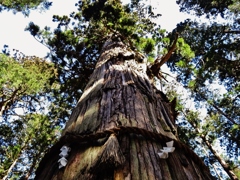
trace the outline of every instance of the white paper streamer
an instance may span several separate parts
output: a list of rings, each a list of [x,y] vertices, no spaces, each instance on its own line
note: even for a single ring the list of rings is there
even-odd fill
[[[161,159],[167,159],[168,157],[168,153],[172,153],[175,149],[175,147],[173,147],[173,145],[174,141],[171,141],[166,143],[167,147],[162,147],[164,148],[160,150],[163,151],[158,153],[158,154]]]
[[[58,160],[59,164],[59,169],[66,166],[67,163],[67,159],[63,157]]]
[[[158,152],[159,157],[163,159],[169,158],[168,157],[168,153],[164,152],[160,152],[159,154]]]
[[[61,150],[60,148],[61,153],[59,155],[61,158],[58,160],[59,164],[59,169],[66,166],[67,165],[67,161],[66,157],[68,156],[68,152],[70,152],[71,148],[66,146],[62,146]]]

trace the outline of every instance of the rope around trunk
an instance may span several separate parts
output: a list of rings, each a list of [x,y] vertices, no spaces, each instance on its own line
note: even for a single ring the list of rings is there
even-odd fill
[[[85,146],[96,145],[98,146],[103,145],[111,134],[115,134],[117,137],[121,137],[121,135],[129,135],[131,134],[140,135],[145,139],[157,142],[163,142],[165,143],[169,141],[174,141],[174,147],[175,147],[184,151],[181,152],[184,152],[187,157],[191,157],[194,162],[202,168],[208,171],[210,171],[209,170],[204,163],[200,157],[195,154],[193,150],[192,150],[186,145],[180,141],[163,135],[158,133],[153,132],[142,128],[126,126],[120,126],[99,132],[88,134],[87,135],[69,132],[68,132],[63,136],[60,139],[45,155],[41,162],[40,163],[38,168],[36,171],[36,175],[41,172],[41,171],[44,167],[44,165],[49,159],[49,158],[53,157],[57,150],[58,151],[64,145],[66,145],[70,147],[74,145],[74,146],[78,145]],[[188,162],[181,156],[180,155],[180,159],[183,166],[187,166]],[[135,138],[139,137],[140,136],[135,136]]]

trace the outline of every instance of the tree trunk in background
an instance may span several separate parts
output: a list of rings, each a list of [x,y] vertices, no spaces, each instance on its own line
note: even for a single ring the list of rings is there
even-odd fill
[[[12,162],[12,164],[11,165],[6,173],[6,174],[3,178],[2,180],[7,180],[8,176],[11,172],[19,159],[19,158],[21,154]]]
[[[215,150],[211,144],[207,139],[205,135],[201,134],[200,136],[205,144],[206,144],[209,149],[214,156],[222,167],[226,172],[230,178],[232,180],[238,180],[237,174],[236,176],[233,171],[230,167],[228,163],[226,162],[225,161]]]
[[[146,62],[135,53],[127,48],[120,40],[114,41],[112,37],[104,46],[98,62],[87,86],[84,92],[72,114],[64,130],[61,139],[50,150],[42,160],[36,172],[36,179],[43,180],[48,180],[52,179],[59,180],[63,179],[68,180],[76,179],[83,180],[93,180],[110,179],[119,180],[123,179],[130,180],[172,179],[185,180],[213,179],[209,171],[198,156],[186,146],[177,139],[176,133],[174,104],[170,103],[162,92],[155,89],[151,83],[146,73]],[[63,145],[70,147],[67,165],[59,169],[58,164],[60,150]],[[157,154],[165,147],[167,142],[173,140],[174,142],[175,152],[169,153],[168,159],[161,159]]]
[[[205,134],[200,131],[196,124],[190,121],[187,121],[190,123],[196,134],[199,134],[199,136],[202,140],[204,144],[205,144],[218,162],[222,167],[226,173],[227,173],[231,180],[238,180],[238,178],[236,174],[235,175],[232,169],[231,169],[229,165],[216,151],[212,145],[209,141]],[[184,113],[185,117],[187,117],[187,114]],[[211,162],[212,166],[214,165]],[[206,152],[205,148],[204,151]],[[214,167],[213,167],[214,169],[216,168]],[[217,174],[217,171],[216,172]]]

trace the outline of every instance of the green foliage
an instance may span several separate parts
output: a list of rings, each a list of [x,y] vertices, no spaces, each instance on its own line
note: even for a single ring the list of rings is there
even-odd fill
[[[218,166],[218,162],[215,158],[215,155],[210,151],[208,146],[207,146],[206,142],[209,142],[214,149],[216,144],[218,144],[220,139],[221,146],[224,147],[224,143],[229,143],[224,137],[222,133],[227,127],[223,127],[228,125],[221,121],[222,116],[218,113],[212,113],[204,117],[200,110],[197,111],[188,109],[186,106],[186,103],[184,103],[184,98],[179,94],[173,91],[168,91],[168,97],[173,95],[178,97],[178,104],[176,108],[181,114],[179,117],[177,122],[179,126],[178,133],[181,140],[193,148],[195,152],[199,153],[199,156],[203,158],[205,162],[209,163],[211,165]],[[229,162],[230,157],[232,157],[231,153],[232,153],[238,149],[232,150],[237,147],[234,147],[234,145],[229,147],[232,152],[227,151],[228,157],[225,156],[224,160],[230,165],[232,170],[239,166],[239,162],[234,158]],[[213,170],[213,175],[216,174],[215,169],[211,169]]]
[[[237,162],[238,154],[240,145],[238,140],[240,136],[239,126],[240,122],[239,105],[239,55],[239,42],[236,34],[234,34],[239,32],[229,30],[239,28],[239,23],[235,20],[233,25],[223,25],[214,23],[208,25],[186,20],[185,22],[179,23],[176,29],[168,36],[173,39],[172,34],[179,32],[181,37],[178,41],[178,50],[167,63],[173,71],[178,72],[177,80],[182,83],[184,87],[188,89],[195,103],[195,108],[200,112],[204,106],[207,111],[205,117],[191,118],[189,110],[184,110],[184,105],[180,106],[179,110],[184,114],[179,121],[180,130],[179,135],[181,139],[195,149],[195,152],[200,151],[195,148],[200,148],[195,140],[202,135],[206,136],[207,140],[213,145],[218,142],[222,148],[227,150],[223,153],[227,154],[225,160],[234,164],[234,167],[239,167],[239,162]],[[215,86],[216,82],[220,82],[228,91],[225,93],[211,89]],[[212,154],[210,160],[204,159],[211,163],[217,161],[215,156]],[[200,134],[192,131],[192,127],[198,128],[201,132]],[[179,45],[183,45],[185,52],[178,52],[180,49]],[[184,47],[185,43],[189,45]]]
[[[229,10],[235,14],[235,15],[239,15],[240,9],[240,4],[239,0],[233,0],[233,3],[228,6]]]
[[[234,166],[233,171],[236,175],[239,179],[240,177],[240,168],[239,167],[235,167]]]
[[[3,54],[0,54],[0,70],[1,74],[0,85],[0,101],[1,105],[0,110],[1,110],[1,114],[9,109],[14,106],[28,96],[33,96],[43,92],[49,89],[53,85],[51,81],[57,75],[54,67],[52,63],[47,62],[35,57],[27,58],[17,61]]]
[[[183,38],[178,38],[177,45],[177,50],[178,48],[177,53],[178,53],[183,57],[187,59],[191,59],[195,57],[195,54],[193,50],[192,52],[191,46],[190,48],[189,44],[186,43]]]
[[[139,51],[141,51],[145,53],[145,54],[149,54],[153,52],[155,50],[155,46],[156,42],[155,43],[154,39],[150,38],[140,38],[138,43],[136,45]]]
[[[53,64],[47,63],[36,58],[34,61],[31,59],[26,59],[25,61],[24,59],[22,63],[10,58],[3,54],[0,54],[0,70],[1,74],[0,85],[2,91],[0,95],[3,96],[3,95],[8,96],[7,94],[17,89],[21,89],[23,93],[29,94],[38,93],[44,89],[47,82],[50,78],[54,76],[54,69]],[[5,94],[3,93],[6,92]]]
[[[56,122],[50,120],[48,116],[43,114],[43,110],[47,107],[47,103],[41,103],[41,99],[47,99],[51,92],[51,88],[56,89],[57,85],[54,79],[57,74],[56,70],[53,64],[36,57],[24,57],[17,59],[12,58],[3,54],[0,54],[0,110],[1,114],[0,129],[0,140],[1,144],[0,151],[0,178],[7,176],[16,177],[19,175],[19,166],[29,167],[27,169],[31,172],[35,168],[39,159],[42,155],[42,152],[52,144],[56,138],[56,130],[60,131]],[[11,174],[6,174],[10,167],[13,168]],[[35,111],[42,112],[42,114],[31,114],[37,112]],[[18,172],[17,174],[13,174],[14,170]],[[15,162],[16,160],[16,165],[12,166]],[[28,166],[24,164],[28,162]]]
[[[12,132],[8,135],[1,133],[0,136],[0,140],[3,141],[0,150],[1,150],[0,169],[0,176],[1,178],[5,176],[13,178],[15,176],[27,176],[32,173],[28,171],[31,171],[36,167],[38,162],[48,147],[54,143],[60,130],[61,127],[55,126],[56,122],[50,120],[48,116],[40,114],[28,114],[19,119],[14,120],[11,124],[1,124],[0,128],[4,126],[8,128]],[[24,167],[28,173],[24,175],[24,172],[18,172],[19,165]],[[15,161],[17,162],[13,168],[11,174],[5,174],[8,170]],[[18,121],[22,123],[14,126]],[[14,174],[15,171],[19,173]],[[17,132],[15,128],[18,128]]]
[[[218,77],[223,84],[224,84],[226,88],[230,88],[236,86],[239,79],[239,56],[238,58],[239,50],[239,42],[236,35],[231,33],[225,33],[232,27],[214,23],[210,25],[202,24],[195,22],[191,22],[189,19],[184,22],[179,24],[175,31],[181,32],[181,35],[185,42],[191,46],[191,51],[194,51],[195,58],[188,59],[190,58],[183,59],[181,54],[174,54],[168,63],[172,70],[178,71],[174,64],[181,60],[186,61],[186,64],[191,64],[195,66],[194,70],[191,69],[182,71],[182,69],[178,70],[182,72],[180,78],[182,82],[186,81],[191,76],[197,78],[198,84],[202,85],[208,81],[212,82],[215,77]],[[237,28],[240,24],[236,23],[233,28]],[[189,54],[193,57],[186,48],[187,52],[185,55]]]
[[[47,9],[53,4],[47,0],[0,0],[0,13],[3,10],[13,10],[14,13],[18,12],[22,12],[24,15],[28,16],[30,12],[30,10],[35,10],[33,9],[41,8],[43,10]]]
[[[155,47],[155,43],[153,39],[147,38],[149,39],[145,39],[147,40],[143,43],[143,51],[147,54],[151,53],[154,49]]]
[[[177,0],[177,4],[181,5],[180,6],[180,11],[189,12],[191,10],[195,11],[196,15],[201,16],[201,15],[205,15],[208,17],[212,15],[217,16],[220,12],[221,16],[224,16],[225,11],[229,8],[228,7],[232,5],[234,1],[230,0],[207,0],[209,1],[201,0],[193,0],[185,1]]]

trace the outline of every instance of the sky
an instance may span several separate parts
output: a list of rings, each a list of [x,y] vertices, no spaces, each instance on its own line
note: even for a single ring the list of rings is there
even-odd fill
[[[49,51],[46,47],[41,44],[32,37],[29,32],[23,30],[31,21],[40,26],[40,28],[44,28],[46,26],[50,26],[53,30],[57,25],[57,23],[52,22],[52,16],[56,14],[57,15],[68,15],[76,9],[75,4],[78,0],[69,0],[65,1],[61,0],[52,0],[52,5],[49,10],[41,12],[37,10],[31,12],[29,17],[25,17],[22,13],[13,14],[12,11],[6,11],[0,12],[0,25],[1,23],[0,32],[0,50],[3,50],[4,45],[8,45],[10,49],[14,49],[18,50],[26,55],[30,56],[34,55],[40,57],[44,57]],[[152,4],[162,16],[159,18],[158,22],[163,29],[170,31],[175,28],[176,24],[190,17],[190,15],[184,14],[179,12],[179,8],[175,0],[143,0]]]

